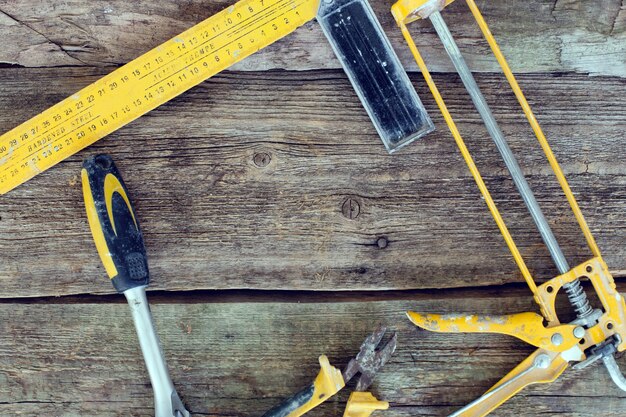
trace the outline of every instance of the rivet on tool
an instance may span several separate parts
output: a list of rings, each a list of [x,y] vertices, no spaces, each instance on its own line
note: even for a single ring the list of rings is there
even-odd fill
[[[562,344],[564,340],[563,336],[559,333],[555,333],[551,338],[551,341],[553,345],[558,346]]]
[[[585,333],[585,329],[583,327],[579,326],[573,330],[573,333],[576,338],[580,338],[584,337]]]
[[[546,354],[539,354],[535,359],[534,363],[535,367],[536,367],[540,369],[547,369],[550,365],[550,361],[551,363],[550,357]]]

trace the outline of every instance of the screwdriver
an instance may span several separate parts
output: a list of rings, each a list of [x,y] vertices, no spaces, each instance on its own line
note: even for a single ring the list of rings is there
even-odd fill
[[[139,341],[154,393],[155,417],[190,417],[191,415],[185,408],[171,380],[146,296],[146,289],[149,283],[149,273],[143,237],[125,185],[111,157],[107,155],[97,155],[84,161],[81,175],[84,199],[88,220],[97,250],[107,273],[117,291],[124,294],[130,307]]]

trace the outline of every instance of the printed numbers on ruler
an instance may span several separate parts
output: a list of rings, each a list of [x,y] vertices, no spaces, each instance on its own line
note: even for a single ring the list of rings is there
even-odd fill
[[[8,191],[126,124],[246,57],[281,38],[316,16],[318,2],[309,0],[242,0],[129,63],[0,137],[0,195]]]

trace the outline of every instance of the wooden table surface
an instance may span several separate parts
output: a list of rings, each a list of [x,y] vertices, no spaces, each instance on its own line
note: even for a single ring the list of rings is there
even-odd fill
[[[371,390],[392,405],[386,416],[444,416],[479,396],[533,350],[522,342],[503,336],[433,334],[417,330],[405,319],[405,310],[490,314],[536,311],[536,307],[389,13],[390,1],[373,1],[373,6],[436,125],[437,131],[394,155],[387,154],[316,22],[308,23],[294,33],[68,159],[0,199],[0,414],[4,416],[153,416],[152,393],[127,307],[108,281],[94,247],[85,216],[79,178],[81,161],[91,154],[112,154],[132,193],[145,236],[152,270],[151,304],[175,385],[194,416],[258,416],[317,374],[317,356],[326,353],[334,365],[343,366],[378,322],[399,331],[399,348],[392,362],[380,373]],[[482,0],[478,2],[548,136],[620,288],[626,292],[626,6],[621,0]],[[6,131],[119,66],[232,3],[228,0],[97,1],[79,0],[0,0],[0,131]],[[563,197],[505,81],[463,2],[456,2],[444,14],[466,56],[572,264],[590,257]],[[557,273],[473,107],[431,27],[421,22],[410,26],[527,261],[539,280]],[[603,367],[595,366],[583,371],[568,370],[556,383],[527,389],[492,414],[498,416],[625,416],[626,394],[615,388]],[[341,415],[348,394],[343,392],[312,415]]]

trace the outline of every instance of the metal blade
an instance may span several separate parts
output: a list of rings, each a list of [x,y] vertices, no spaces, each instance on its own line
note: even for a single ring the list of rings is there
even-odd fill
[[[343,372],[343,378],[346,383],[354,377],[357,373],[361,374],[355,388],[356,391],[365,391],[371,384],[375,375],[379,370],[391,357],[397,346],[397,334],[394,332],[390,339],[381,346],[379,346],[386,332],[386,327],[380,326],[365,339],[357,356],[350,361]]]

